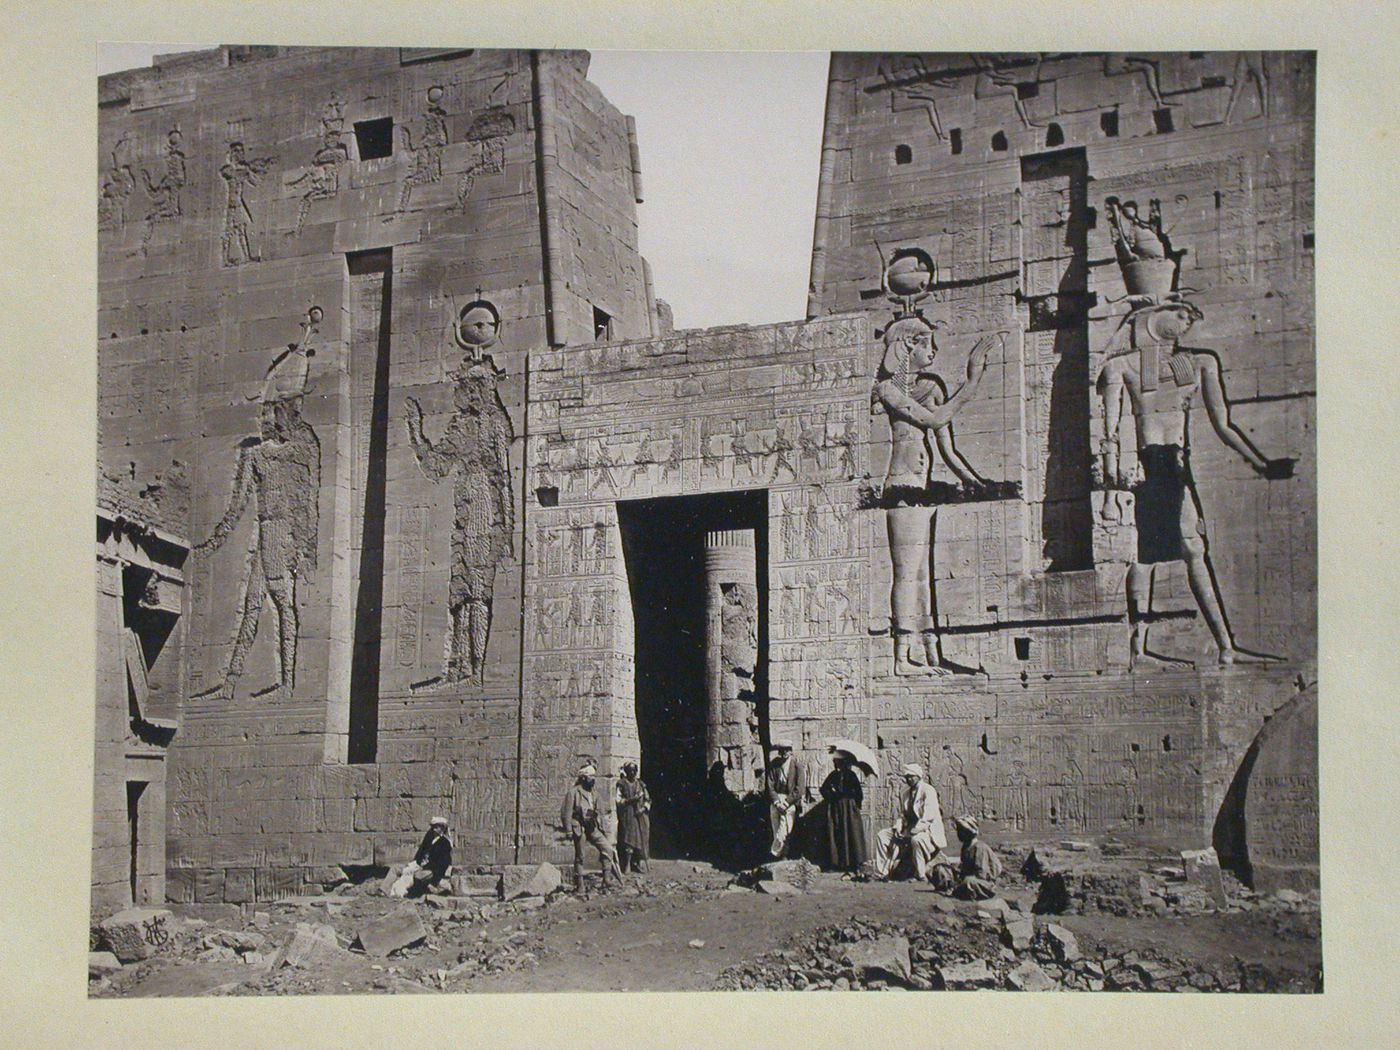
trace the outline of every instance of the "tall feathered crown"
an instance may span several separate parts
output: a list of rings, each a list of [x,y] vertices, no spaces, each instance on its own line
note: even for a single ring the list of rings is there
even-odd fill
[[[1140,216],[1136,201],[1120,202],[1117,197],[1107,197],[1105,205],[1115,252],[1123,278],[1126,295],[1116,301],[1126,301],[1134,311],[1182,302],[1185,293],[1191,291],[1179,286],[1180,263],[1187,251],[1174,249],[1162,225],[1160,201],[1151,199],[1147,218]]]

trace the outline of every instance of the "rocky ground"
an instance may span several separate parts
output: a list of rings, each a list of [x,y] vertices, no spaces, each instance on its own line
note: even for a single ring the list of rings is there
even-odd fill
[[[1322,990],[1320,922],[1316,897],[1292,892],[1259,896],[1191,856],[1163,856],[1102,842],[1007,847],[1003,895],[988,902],[956,902],[917,882],[856,883],[796,861],[738,876],[692,862],[653,862],[651,874],[602,894],[592,873],[582,894],[560,885],[553,869],[506,869],[504,895],[496,872],[463,877],[456,898],[407,901],[386,897],[380,880],[331,886],[323,894],[258,905],[173,905],[124,913],[92,928],[89,989],[93,997],[396,993],[686,990],[763,988],[814,991],[975,989],[1313,992]]]

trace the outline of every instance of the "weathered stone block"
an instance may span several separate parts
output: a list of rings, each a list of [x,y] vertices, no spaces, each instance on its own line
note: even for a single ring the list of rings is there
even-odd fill
[[[849,947],[843,958],[846,965],[853,967],[860,976],[868,980],[877,979],[907,981],[911,974],[910,945],[906,936],[885,937],[859,942]]]
[[[501,898],[508,901],[526,895],[545,896],[559,888],[562,882],[562,876],[558,868],[546,862],[538,865],[506,865],[501,878]]]
[[[94,951],[89,953],[89,979],[96,979],[117,972],[122,968],[122,963],[114,953],[107,951]]]
[[[998,982],[996,975],[989,969],[985,960],[979,959],[967,963],[947,965],[939,968],[938,973],[946,990],[960,990],[995,987]]]
[[[168,927],[173,915],[166,909],[144,908],[131,908],[117,913],[100,923],[101,943],[123,963],[135,962],[150,956],[169,934]]]
[[[327,924],[298,923],[295,928],[285,939],[272,958],[270,966],[274,969],[284,966],[307,968],[318,966],[343,957],[347,954],[341,947],[333,928]]]
[[[1228,897],[1225,892],[1219,860],[1214,847],[1200,850],[1184,851],[1180,854],[1188,884],[1200,886],[1218,907],[1228,906]]]
[[[367,923],[358,929],[358,940],[367,955],[383,957],[394,951],[425,940],[427,932],[415,907],[404,907]]]
[[[462,897],[488,897],[495,898],[499,896],[502,881],[500,876],[492,874],[474,874],[464,873],[451,876],[451,882],[454,895]]]
[[[1027,959],[1007,974],[1007,987],[1013,990],[1033,992],[1051,991],[1059,987],[1034,960]]]

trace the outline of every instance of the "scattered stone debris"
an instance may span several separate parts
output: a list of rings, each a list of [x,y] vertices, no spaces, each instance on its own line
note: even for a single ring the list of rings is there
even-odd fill
[[[113,953],[105,951],[89,951],[89,979],[98,979],[121,970],[123,965]]]
[[[998,977],[988,966],[985,960],[979,959],[967,963],[953,964],[941,967],[937,971],[943,987],[948,990],[956,990],[997,987],[1001,982]]]

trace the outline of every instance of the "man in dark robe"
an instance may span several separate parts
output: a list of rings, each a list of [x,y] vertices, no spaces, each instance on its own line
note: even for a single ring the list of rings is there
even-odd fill
[[[639,777],[639,767],[636,761],[629,760],[622,765],[622,775],[616,783],[615,800],[617,815],[617,837],[620,868],[625,873],[630,869],[637,873],[646,873],[649,850],[649,823],[650,799],[645,783]]]
[[[415,869],[412,873],[413,881],[407,892],[407,897],[420,896],[426,893],[447,894],[451,891],[445,881],[451,873],[452,861],[452,843],[447,834],[447,820],[441,817],[435,817],[431,820],[429,830],[421,841],[414,858]]]
[[[853,875],[859,874],[868,857],[861,812],[863,794],[860,776],[850,755],[839,751],[834,754],[834,768],[823,783],[820,790],[825,801],[830,863],[831,867]]]

